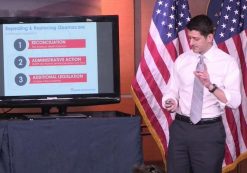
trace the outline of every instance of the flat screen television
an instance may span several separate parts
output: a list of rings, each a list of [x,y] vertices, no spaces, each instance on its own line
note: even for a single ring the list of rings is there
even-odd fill
[[[60,17],[0,17],[0,107],[5,107],[9,108],[16,107],[40,107],[63,106],[79,106],[120,103],[120,76],[119,53],[119,27],[117,15],[101,15],[98,16]]]

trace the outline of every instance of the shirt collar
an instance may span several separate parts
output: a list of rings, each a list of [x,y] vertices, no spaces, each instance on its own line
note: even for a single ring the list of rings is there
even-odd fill
[[[213,57],[216,47],[214,45],[209,49],[207,49],[209,50],[202,55],[205,57],[205,59],[209,60],[212,60],[214,56]],[[194,54],[194,56],[198,58],[200,56],[202,56],[200,55],[202,54],[196,53],[192,51]]]
[[[213,56],[215,51],[214,51],[216,48],[217,47],[213,45],[208,51],[203,54],[205,58],[205,59],[210,60],[213,58],[215,57]]]

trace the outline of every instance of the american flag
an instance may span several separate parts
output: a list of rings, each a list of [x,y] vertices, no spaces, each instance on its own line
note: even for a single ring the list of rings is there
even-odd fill
[[[162,96],[170,76],[171,69],[173,66],[174,62],[178,55],[189,49],[185,28],[186,25],[190,19],[189,7],[187,0],[160,0],[156,1],[147,40],[144,48],[144,52],[136,74],[136,78],[132,81],[132,93],[137,106],[142,115],[143,118],[160,149],[165,162],[165,155],[167,148],[169,137],[169,126],[173,120],[172,115],[163,109],[161,104]]]
[[[226,109],[226,116],[223,116],[223,120],[226,132],[227,132],[226,145],[226,151],[224,163],[224,171],[228,171],[232,169],[240,160],[247,157],[247,95],[247,35],[247,0],[224,0],[221,6],[219,13],[215,35],[215,41],[219,48],[233,56],[237,58],[242,71],[242,101],[241,105],[238,110]]]
[[[159,147],[165,163],[167,147],[169,139],[169,127],[174,117],[163,109],[161,103],[162,95],[170,76],[171,69],[178,55],[190,49],[187,40],[185,27],[190,18],[189,8],[187,0],[156,0],[150,27],[146,43],[144,48],[144,52],[137,70],[136,76],[132,83],[132,94],[136,104],[146,124]],[[239,110],[226,109],[226,115],[223,119],[227,135],[225,160],[223,166],[223,172],[228,171],[234,168],[238,162],[245,158],[247,142],[247,100],[246,96],[247,86],[247,72],[246,67],[247,55],[247,42],[246,35],[247,15],[246,17],[247,0],[224,0],[221,9],[215,40],[220,48],[237,58],[242,70],[243,77],[242,102]]]

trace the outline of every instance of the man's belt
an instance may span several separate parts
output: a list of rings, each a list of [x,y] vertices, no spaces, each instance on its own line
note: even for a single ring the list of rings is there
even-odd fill
[[[222,117],[220,115],[219,117],[209,118],[203,118],[196,124],[194,125],[198,125],[209,124],[214,123],[222,121]],[[193,123],[190,119],[190,117],[176,113],[175,119],[181,121],[191,124],[193,124]]]

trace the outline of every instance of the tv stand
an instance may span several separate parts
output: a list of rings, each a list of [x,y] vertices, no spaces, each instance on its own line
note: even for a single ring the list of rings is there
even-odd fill
[[[67,106],[57,106],[59,113],[60,116],[65,116],[67,113]]]
[[[53,107],[49,106],[45,106],[41,108],[41,114],[44,116],[49,116],[50,114],[50,109]]]
[[[62,116],[58,113],[54,113],[46,114],[46,116],[45,116],[42,114],[26,114],[22,116],[27,120],[38,120],[55,119],[67,119],[76,118],[80,119],[89,118],[108,118],[125,117],[131,117],[135,115],[133,115],[127,114],[122,112],[114,111],[95,111],[91,112],[68,112],[64,114],[62,114]]]
[[[43,116],[47,116],[51,115],[50,109],[51,111],[52,106],[43,106],[41,109],[41,113]],[[67,114],[67,106],[57,106],[58,111],[58,115],[61,116],[66,116]]]

